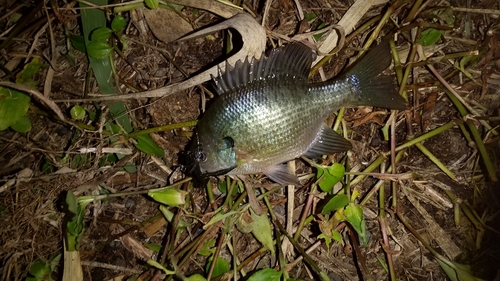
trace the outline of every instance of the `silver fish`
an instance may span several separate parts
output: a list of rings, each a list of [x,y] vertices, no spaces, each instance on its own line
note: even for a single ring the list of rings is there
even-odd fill
[[[282,184],[300,184],[297,177],[289,172],[283,163],[304,155],[315,158],[351,149],[350,142],[325,125],[324,121],[330,114],[343,106],[367,105],[395,109],[406,109],[406,102],[396,91],[392,83],[393,77],[378,75],[391,64],[391,59],[389,45],[385,42],[376,47],[351,68],[334,79],[322,83],[308,84],[308,74],[315,56],[311,49],[300,43],[294,43],[272,50],[269,56],[263,56],[259,59],[240,61],[233,67],[227,65],[224,74],[220,70],[218,77],[213,77],[218,95],[199,121],[191,149],[187,154],[188,160],[186,168],[195,179],[206,182],[209,176],[228,174],[248,174],[263,173],[276,182]]]

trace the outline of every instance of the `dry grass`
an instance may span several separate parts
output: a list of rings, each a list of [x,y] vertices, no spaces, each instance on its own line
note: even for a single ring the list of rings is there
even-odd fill
[[[393,115],[392,144],[382,138],[381,128],[391,123],[388,112],[363,107],[346,109],[343,118],[354,148],[348,154],[351,172],[377,172],[365,178],[351,176],[351,186],[360,192],[369,236],[368,245],[360,246],[351,229],[344,224],[337,225],[345,244],[333,242],[329,249],[319,238],[321,217],[317,216],[298,235],[300,247],[313,250],[308,253],[321,269],[326,271],[332,280],[391,279],[382,264],[390,264],[399,280],[443,280],[447,277],[421,241],[426,242],[441,254],[472,266],[475,275],[490,281],[497,275],[499,260],[498,183],[493,182],[470,126],[476,127],[498,177],[499,137],[485,126],[486,122],[498,131],[500,98],[499,85],[500,50],[498,42],[498,10],[485,10],[498,3],[491,1],[474,2],[467,13],[455,8],[452,23],[447,14],[433,15],[433,1],[425,2],[415,17],[411,16],[419,1],[375,5],[346,32],[345,44],[337,54],[325,60],[311,82],[338,74],[353,55],[369,41],[398,31],[396,44],[401,58],[407,54],[418,66],[418,50],[408,43],[428,25],[440,28],[451,26],[437,43],[422,50],[435,69],[478,115],[466,109],[467,119],[438,83],[436,76],[423,63],[405,74],[406,63],[397,64],[388,71],[408,78],[405,88],[411,109]],[[86,56],[76,51],[73,58],[68,59],[65,33],[80,34],[79,12],[72,3],[57,2],[52,8],[41,6],[28,18],[37,3],[2,1],[0,12],[0,30],[4,30],[0,48],[1,82],[10,82],[32,56],[44,59],[45,65],[34,77],[39,91],[52,101],[73,100],[55,103],[66,119],[70,120],[69,109],[77,103],[98,114],[97,119],[86,124],[70,121],[60,122],[44,101],[32,97],[32,106],[28,112],[33,128],[26,135],[9,130],[0,131],[0,168],[0,217],[0,264],[2,280],[21,280],[25,278],[32,262],[62,252],[64,214],[62,209],[65,192],[78,190],[94,196],[104,189],[114,193],[141,191],[170,184],[185,177],[178,169],[180,153],[185,150],[191,130],[187,127],[150,134],[165,152],[165,162],[137,152],[132,142],[118,135],[112,137],[102,132],[110,129],[104,125],[112,122],[105,99],[91,103],[89,95],[99,93],[99,88],[89,72]],[[179,187],[191,191],[191,200],[184,210],[172,209],[177,219],[192,223],[186,230],[178,232],[159,215],[157,203],[139,195],[122,197],[90,204],[85,211],[85,232],[80,250],[86,280],[102,280],[141,273],[141,277],[159,278],[159,273],[145,267],[145,259],[151,258],[176,264],[185,260],[179,276],[205,272],[206,257],[195,254],[212,237],[219,246],[220,255],[230,261],[236,256],[246,272],[261,268],[278,267],[277,257],[263,251],[253,236],[226,225],[235,253],[222,246],[221,224],[203,231],[201,222],[206,224],[214,214],[214,210],[225,203],[225,196],[216,191],[212,202],[203,189],[194,189],[187,183]],[[190,76],[224,60],[228,34],[223,32],[189,41],[166,43],[159,40],[151,33],[140,9],[122,13],[129,21],[125,33],[129,47],[121,57],[115,54],[116,80],[122,94],[151,91],[183,81]],[[244,10],[260,20],[265,16],[269,47],[297,34],[316,29],[321,24],[337,24],[352,5],[351,1],[278,0],[266,5],[266,1],[245,2]],[[127,99],[128,116],[138,130],[197,119],[209,96],[210,84],[206,83],[165,97]],[[284,192],[271,193],[268,198],[281,224],[292,218],[296,227],[309,198],[311,184],[294,190],[294,198]],[[127,158],[138,170],[129,174],[121,169],[124,163],[100,153],[80,153],[79,148],[108,147],[113,144],[134,150],[134,155]],[[174,18],[169,21],[186,20],[196,28],[214,23],[220,18],[209,12],[186,7],[178,13],[185,19]],[[298,252],[285,247],[291,277],[314,280],[314,269],[302,262],[290,267],[294,259],[303,259]],[[394,149],[416,137],[429,133],[454,120],[464,120],[416,146],[409,146],[396,160]],[[465,65],[466,72],[457,71],[452,64],[461,60],[452,54],[476,50],[480,53],[473,63]],[[398,182],[378,180],[390,165],[397,162]],[[169,247],[169,251],[154,256],[141,245],[147,242]],[[271,189],[277,186],[267,180],[244,177],[246,184]],[[456,177],[456,181],[447,176],[425,153],[426,149]],[[313,12],[318,16],[313,22],[302,24],[296,19]],[[312,173],[311,167],[297,160],[298,174]],[[394,8],[393,14],[380,28],[376,28],[389,7]],[[385,191],[382,216],[378,195],[381,188]],[[292,216],[285,211],[288,200],[293,201],[294,211]],[[453,204],[458,208],[460,226],[455,225]],[[451,3],[453,7],[467,8],[465,0]],[[380,160],[374,171],[366,171],[367,166]],[[23,14],[15,23],[10,12]],[[201,241],[200,247],[191,248],[193,241]],[[332,126],[336,119],[332,117],[326,121]],[[415,232],[403,223],[407,220]],[[370,26],[363,25],[376,17]],[[344,154],[334,157],[341,161]],[[194,254],[183,252],[192,249]]]

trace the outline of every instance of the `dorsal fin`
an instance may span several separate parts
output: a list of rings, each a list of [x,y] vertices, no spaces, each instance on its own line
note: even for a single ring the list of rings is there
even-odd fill
[[[262,55],[260,59],[252,58],[250,61],[247,57],[243,62],[238,61],[233,68],[227,62],[224,73],[219,67],[218,76],[212,78],[215,83],[218,94],[221,95],[250,82],[263,79],[270,77],[283,76],[291,76],[300,79],[306,79],[310,70],[311,65],[315,58],[315,55],[312,50],[303,44],[295,42],[272,50],[269,56]]]

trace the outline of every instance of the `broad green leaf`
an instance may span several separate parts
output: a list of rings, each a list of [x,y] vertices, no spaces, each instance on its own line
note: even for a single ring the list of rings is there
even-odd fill
[[[420,40],[420,44],[423,46],[430,46],[436,44],[437,42],[441,37],[442,31],[433,28],[429,28],[422,31]]]
[[[122,30],[127,24],[127,23],[124,17],[120,15],[116,15],[113,19],[111,23],[111,28],[114,32],[118,32]]]
[[[212,275],[212,278],[215,278],[224,274],[230,271],[230,266],[228,261],[221,257],[219,257],[216,262]],[[207,273],[211,265],[212,260],[208,262],[206,266]]]
[[[15,123],[11,125],[11,128],[15,131],[22,133],[26,133],[30,131],[31,129],[31,122],[29,118],[25,115],[22,115]]]
[[[171,206],[179,206],[185,204],[185,198],[188,192],[182,190],[171,188],[167,188],[169,189],[165,189],[157,191],[150,191],[149,190],[148,195],[156,201],[163,204]]]
[[[84,118],[86,113],[85,109],[81,106],[80,105],[76,105],[72,107],[70,111],[70,116],[71,114],[72,119],[79,120],[83,119]]]
[[[33,80],[33,78],[38,72],[40,68],[43,64],[38,57],[34,57],[29,63],[24,66],[23,70],[16,75],[16,83],[18,84],[22,84],[31,86],[36,87],[37,83],[37,82]]]
[[[108,43],[104,42],[96,41],[91,41],[87,46],[87,51],[88,55],[96,59],[103,59],[109,57],[109,56],[113,50],[113,46],[112,48]]]
[[[104,27],[100,27],[93,31],[91,35],[91,41],[96,41],[105,42],[109,39],[113,32],[112,30],[108,28],[103,26]]]
[[[151,9],[157,9],[159,5],[159,0],[145,0],[145,3],[146,7],[147,7]]]
[[[274,256],[274,248],[271,227],[267,213],[260,215],[256,215],[252,209],[250,209],[251,217],[253,221],[252,223],[252,233],[259,242],[270,251]]]
[[[83,36],[79,35],[72,35],[71,37],[70,35],[70,40],[73,47],[75,49],[83,53],[86,53],[85,41]]]
[[[118,90],[114,83],[111,64],[109,59],[96,59],[89,55],[89,61],[99,86],[103,94],[114,94],[118,93]],[[106,17],[103,11],[99,9],[85,9],[80,10],[83,33],[86,45],[90,44],[90,36],[93,30],[106,26]],[[115,119],[127,133],[131,132],[132,130],[131,122],[129,118],[126,114],[127,110],[124,103],[121,101],[113,102],[108,104],[113,119]],[[88,0],[88,2],[101,6],[109,4],[107,0]],[[79,2],[80,7],[90,7],[84,3]]]
[[[363,215],[363,211],[361,207],[357,205],[351,203],[345,207],[344,214],[346,218],[346,219],[356,231],[364,243],[366,244],[366,230],[365,221]]]
[[[30,105],[30,97],[16,90],[2,87],[0,87],[0,131],[6,129],[17,122],[21,117],[25,115]]]
[[[262,280],[269,281],[279,281],[283,273],[270,268],[266,268],[258,271],[251,275],[248,281],[264,281]]]
[[[136,146],[136,148],[145,153],[149,155],[155,155],[162,158],[165,156],[164,151],[164,150],[157,145],[149,135],[140,135],[135,137],[138,143],[134,145]]]
[[[37,260],[31,266],[29,270],[29,273],[35,277],[40,280],[49,280],[48,277],[50,276],[51,272],[49,264],[45,261]]]
[[[317,169],[317,173],[318,183],[321,189],[325,192],[329,192],[333,189],[334,185],[340,181],[343,177],[345,172],[345,170],[344,166],[338,163],[335,163],[330,166],[325,167],[323,168],[319,168]]]
[[[327,204],[323,207],[322,212],[322,214],[327,214],[331,212],[345,207],[349,202],[349,197],[345,194],[338,194],[329,200]]]
[[[195,274],[190,276],[186,279],[189,281],[206,281],[206,278],[199,274]]]

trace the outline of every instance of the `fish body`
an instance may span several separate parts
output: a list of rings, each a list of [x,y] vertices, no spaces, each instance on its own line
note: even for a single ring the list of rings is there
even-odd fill
[[[227,66],[225,72],[214,78],[218,95],[199,121],[192,147],[189,153],[191,174],[199,179],[205,179],[209,176],[227,174],[246,174],[263,173],[276,182],[283,184],[299,184],[297,177],[287,171],[286,167],[283,163],[303,155],[315,158],[334,153],[349,150],[351,143],[325,125],[324,120],[333,112],[344,106],[370,105],[388,108],[401,109],[406,107],[405,102],[395,91],[390,77],[377,77],[391,62],[388,46],[377,47],[350,70],[336,78],[326,82],[315,84],[308,84],[307,77],[315,55],[308,47],[299,43],[293,43],[272,51],[269,56],[237,63],[233,68]]]

